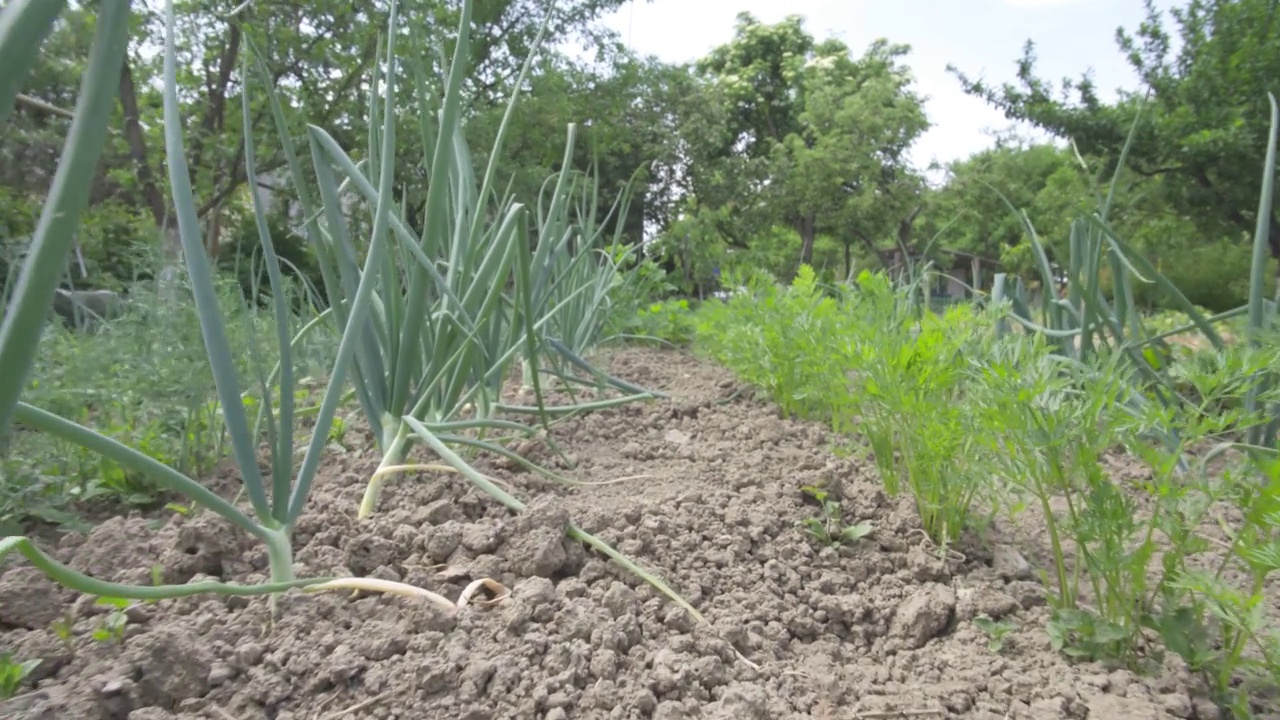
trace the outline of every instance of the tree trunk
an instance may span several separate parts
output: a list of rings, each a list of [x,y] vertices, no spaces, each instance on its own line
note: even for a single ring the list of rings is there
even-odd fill
[[[141,127],[137,97],[129,61],[126,59],[121,72],[119,87],[119,99],[123,117],[124,133],[130,156],[134,164],[143,200],[151,213],[158,229],[164,225],[167,217],[167,203],[157,183],[149,161],[149,156],[145,136]]]
[[[1280,223],[1273,212],[1270,219],[1268,243],[1270,248],[1271,257],[1276,260],[1280,260]],[[1275,277],[1278,287],[1280,287],[1280,263],[1278,263]]]
[[[808,213],[800,218],[797,228],[802,240],[802,244],[800,262],[804,265],[812,265],[814,244],[816,236],[816,219],[814,213]]]
[[[911,237],[913,232],[914,222],[922,210],[922,206],[917,206],[905,217],[900,221],[898,231],[898,241],[900,246],[905,252],[909,251]]]

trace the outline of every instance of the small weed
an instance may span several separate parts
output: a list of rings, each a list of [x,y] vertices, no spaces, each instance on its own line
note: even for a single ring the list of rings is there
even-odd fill
[[[839,501],[831,496],[827,491],[815,486],[805,486],[802,491],[817,502],[821,509],[821,517],[803,519],[799,523],[809,534],[820,542],[835,547],[851,544],[873,532],[875,527],[866,521],[851,525],[844,525],[842,521],[842,509]]]
[[[996,621],[987,616],[983,615],[974,618],[973,622],[981,630],[988,635],[988,647],[991,652],[998,653],[1003,649],[1005,636],[1019,628],[1017,624],[1011,621]]]
[[[37,659],[22,661],[16,660],[10,652],[0,654],[0,699],[7,699],[13,697],[29,675],[43,660]]]
[[[93,631],[92,636],[94,640],[104,643],[117,642],[123,641],[125,629],[128,621],[127,610],[133,603],[127,599],[104,597],[96,599],[95,604],[108,606],[112,608],[105,617],[100,626]]]
[[[328,436],[329,442],[343,447],[343,442],[349,429],[346,421],[342,418],[335,415],[332,421]]]
[[[73,635],[75,618],[71,611],[67,611],[63,616],[51,623],[50,628],[57,637],[69,654],[74,654],[74,646]]]

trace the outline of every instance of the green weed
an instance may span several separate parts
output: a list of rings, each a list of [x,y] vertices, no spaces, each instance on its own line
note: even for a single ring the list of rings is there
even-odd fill
[[[104,597],[99,597],[94,604],[107,606],[112,609],[107,613],[99,627],[95,628],[91,636],[95,640],[103,643],[122,642],[128,621],[127,611],[134,603],[128,599]]]
[[[640,337],[655,338],[679,346],[686,346],[693,341],[696,328],[693,311],[687,299],[675,299],[652,303],[637,310],[633,319],[628,328],[629,332]]]
[[[131,289],[127,314],[89,335],[52,324],[41,339],[35,369],[23,398],[96,430],[178,470],[197,477],[209,473],[223,456],[223,422],[202,353],[202,341],[192,302],[181,287],[171,289],[176,296],[169,301],[152,286],[143,283]],[[30,519],[79,528],[76,510],[88,503],[105,501],[133,506],[150,506],[166,500],[154,482],[92,452],[45,434],[16,430],[0,468],[6,482],[0,484],[0,526],[15,530]],[[245,304],[233,278],[222,279],[220,301],[237,321],[228,326],[248,372],[249,348],[261,333],[272,331],[271,310]],[[301,349],[317,360],[325,337],[318,334]],[[251,392],[243,398],[247,408],[257,407],[259,400]]]
[[[840,501],[821,488],[813,486],[805,486],[801,490],[819,505],[821,513],[820,517],[805,518],[799,522],[808,534],[824,544],[835,547],[851,544],[874,532],[874,524],[865,521],[852,525],[845,525],[842,519],[843,513]]]
[[[9,652],[0,654],[0,699],[5,699],[13,697],[33,670],[41,664],[42,660],[38,659],[19,661]]]
[[[73,636],[75,617],[69,609],[59,618],[50,624],[50,628],[57,637],[69,655],[74,655],[74,641]]]
[[[978,616],[973,619],[974,624],[988,636],[988,649],[994,653],[999,653],[1003,649],[1005,636],[1018,628],[1017,624],[1011,621],[997,621],[985,616]]]

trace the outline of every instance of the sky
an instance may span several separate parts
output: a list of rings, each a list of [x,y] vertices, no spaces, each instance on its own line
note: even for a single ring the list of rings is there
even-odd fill
[[[1136,89],[1138,80],[1115,44],[1117,26],[1132,32],[1146,16],[1142,0],[631,0],[605,20],[634,51],[670,62],[692,61],[732,38],[735,16],[745,10],[763,22],[773,23],[792,13],[805,16],[807,30],[820,40],[831,36],[843,40],[857,57],[878,37],[913,48],[906,61],[917,77],[916,91],[927,97],[926,110],[933,126],[916,145],[912,160],[922,170],[934,159],[945,164],[991,146],[994,140],[983,131],[1013,127],[1003,115],[980,100],[964,94],[956,77],[945,70],[949,62],[971,78],[982,78],[995,85],[1016,81],[1016,63],[1028,38],[1036,42],[1037,73],[1058,87],[1063,77],[1077,78],[1090,70],[1101,98],[1112,99],[1116,88]],[[1170,0],[1157,0],[1156,6],[1165,12],[1174,3]],[[1024,126],[1024,135],[1043,138]]]

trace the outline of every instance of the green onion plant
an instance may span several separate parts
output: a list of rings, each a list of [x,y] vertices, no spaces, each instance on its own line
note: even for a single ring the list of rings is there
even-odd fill
[[[616,378],[605,376],[585,360],[604,339],[603,334],[612,314],[612,296],[631,280],[623,270],[637,252],[637,246],[625,247],[621,239],[631,194],[629,182],[603,221],[598,218],[599,198],[598,177],[565,169],[546,179],[538,209],[538,239],[532,262],[531,307],[546,309],[546,323],[535,324],[542,358],[549,362],[554,374],[567,385],[583,370],[601,387],[609,386],[633,394],[633,398],[618,398],[609,404],[658,395]],[[526,357],[522,361],[522,378],[525,391],[535,388],[533,374],[544,372]],[[571,167],[577,125],[569,125],[562,167]],[[611,217],[615,223],[613,239],[606,245],[604,229]]]
[[[369,104],[372,122],[366,160],[356,163],[328,132],[314,126],[306,128],[313,176],[306,176],[298,150],[291,145],[288,119],[278,98],[272,97],[273,112],[294,182],[318,256],[331,311],[328,319],[353,343],[355,395],[377,439],[382,462],[369,481],[357,515],[367,519],[376,509],[385,483],[402,468],[413,443],[460,445],[501,455],[549,477],[558,478],[487,438],[487,433],[530,434],[537,428],[497,416],[501,410],[521,409],[502,403],[502,389],[517,358],[534,365],[551,342],[580,368],[592,369],[572,350],[588,348],[594,338],[588,333],[583,340],[565,334],[576,312],[575,331],[607,313],[607,293],[593,292],[613,282],[606,270],[592,269],[584,281],[563,296],[543,288],[558,288],[556,250],[570,248],[568,263],[589,267],[596,261],[597,230],[590,226],[593,214],[578,222],[565,221],[574,189],[568,169],[561,173],[542,224],[537,252],[532,247],[528,209],[509,195],[501,198],[495,189],[497,162],[519,91],[513,93],[483,174],[478,179],[463,133],[462,81],[468,62],[471,3],[464,3],[458,38],[439,108],[422,63],[411,63],[422,146],[430,152],[424,228],[416,233],[395,210],[394,177],[396,119],[405,113],[397,106],[397,59],[388,51],[386,72],[375,76]],[[349,192],[373,211],[373,239],[367,249],[354,243],[342,205]],[[548,415],[536,372],[532,375],[537,410],[544,424]],[[369,293],[370,316],[357,320],[353,313],[361,292]],[[654,395],[637,389],[632,396],[591,405],[601,407]],[[358,266],[361,252],[371,256],[378,242],[377,264]],[[484,478],[480,487],[497,498],[504,493]],[[565,162],[571,160],[573,135],[571,127]],[[533,60],[530,56],[522,69],[518,89]],[[576,406],[558,410],[579,412],[591,408]],[[557,335],[572,338],[567,347]]]
[[[41,334],[82,214],[87,205],[94,172],[104,147],[127,43],[130,8],[129,0],[103,0],[73,117],[47,198],[0,325],[0,449],[5,443],[26,379],[32,367],[38,344],[31,340]],[[50,32],[65,3],[55,1],[16,0],[0,8],[0,110],[0,131],[5,127],[19,89],[35,63],[39,46]]]
[[[1192,302],[1142,254],[1118,237],[1108,221],[1123,168],[1141,117],[1140,112],[1135,118],[1105,197],[1095,212],[1071,222],[1065,264],[1061,270],[1065,287],[1061,297],[1056,291],[1060,278],[1041,238],[1024,211],[1019,210],[994,188],[1009,209],[1019,216],[1030,242],[1041,286],[1038,311],[1034,313],[1022,278],[1003,273],[995,274],[991,301],[1010,303],[1009,317],[1028,331],[1041,334],[1060,355],[1087,363],[1101,348],[1111,348],[1127,356],[1159,401],[1168,404],[1191,402],[1188,398],[1180,397],[1168,373],[1168,337],[1195,330],[1218,352],[1225,344],[1214,324],[1247,314],[1252,332],[1262,332],[1275,314],[1275,301],[1265,297],[1264,287],[1272,187],[1274,183],[1275,116],[1264,171],[1259,211],[1267,211],[1260,219],[1254,240],[1249,302],[1244,306],[1206,317]],[[1134,282],[1155,284],[1174,307],[1187,315],[1191,323],[1159,333],[1148,332],[1134,299]],[[1110,289],[1104,283],[1103,262],[1110,272]]]
[[[537,413],[544,427],[553,413],[574,413],[657,395],[637,389],[630,396],[559,408],[547,408],[537,373],[531,373],[537,408],[502,403],[502,388],[518,358],[535,365],[573,316],[568,308],[585,296],[578,321],[595,319],[608,297],[593,282],[582,282],[563,294],[545,292],[560,266],[545,260],[564,238],[579,239],[567,263],[594,261],[598,232],[591,213],[579,212],[573,223],[564,220],[574,189],[567,170],[574,131],[570,129],[565,172],[560,175],[541,223],[538,251],[533,250],[528,209],[512,197],[496,192],[497,164],[519,91],[513,92],[483,173],[478,179],[463,132],[463,77],[468,64],[473,1],[462,2],[457,37],[442,93],[429,88],[425,63],[411,61],[408,73],[414,80],[415,112],[401,111],[397,101],[398,62],[391,42],[384,60],[388,70],[374,75],[369,102],[371,122],[366,159],[357,163],[328,132],[311,124],[305,129],[312,174],[306,174],[284,105],[271,90],[262,62],[256,62],[305,220],[305,230],[316,251],[330,307],[325,317],[342,335],[338,361],[350,360],[354,394],[375,435],[382,459],[367,484],[357,517],[367,518],[375,511],[386,481],[405,469],[423,466],[405,463],[412,443],[420,443],[485,493],[512,511],[521,512],[525,504],[475,469],[457,449],[495,453],[550,478],[564,480],[487,437],[487,433],[530,434],[537,427],[500,416],[500,412]],[[430,152],[423,228],[420,233],[406,224],[393,196],[397,117],[417,116],[422,147]],[[565,532],[622,564],[701,620],[696,610],[658,578],[595,537],[570,524]],[[373,212],[369,244],[356,244],[343,201],[353,197]],[[572,351],[590,348],[591,334],[583,341],[552,349],[595,377],[601,375]],[[316,421],[327,427],[341,398],[337,385],[330,384]],[[306,459],[317,457],[324,440],[314,435]],[[513,87],[520,88],[533,60],[530,55]],[[593,271],[612,284],[607,268]]]
[[[112,74],[120,70],[129,16],[126,2],[104,2],[97,26],[98,35],[66,150],[68,160],[61,164],[44,215],[53,221],[42,224],[6,316],[0,349],[0,399],[5,399],[4,415],[13,414],[19,422],[101,454],[124,468],[150,476],[161,486],[184,495],[261,541],[268,551],[270,582],[253,585],[208,581],[177,585],[135,586],[104,581],[81,574],[47,556],[26,537],[17,536],[0,539],[0,556],[16,550],[59,583],[88,594],[129,599],[162,599],[204,593],[248,595],[273,594],[292,588],[363,588],[425,597],[455,606],[427,591],[398,583],[369,583],[360,579],[294,578],[292,531],[305,506],[357,346],[357,330],[366,325],[372,303],[373,273],[365,274],[349,308],[350,325],[341,339],[312,437],[298,468],[294,461],[294,402],[298,379],[294,378],[287,303],[276,302],[277,339],[281,358],[278,389],[279,405],[267,411],[269,470],[265,475],[258,466],[259,439],[248,422],[240,381],[218,305],[212,269],[202,243],[183,146],[181,111],[177,96],[174,10],[172,0],[166,4],[167,34],[164,61],[164,105],[166,152],[181,244],[210,367],[233,452],[251,508],[249,513],[174,469],[93,430],[18,400],[30,353],[35,344],[29,341],[45,316],[38,300],[52,294],[58,257],[65,257],[67,232],[59,237],[54,231],[67,229],[66,218],[77,217],[87,195],[83,186],[91,176],[110,112]],[[284,297],[281,267],[266,229],[261,199],[255,187],[252,197],[269,281],[274,297]],[[381,227],[375,228],[365,266],[377,267],[385,255],[387,209],[383,207]],[[255,178],[255,154],[250,124],[245,122],[246,172]],[[23,10],[23,5],[5,7],[5,21]],[[248,92],[242,94],[242,108],[248,120]],[[392,2],[390,26],[395,28],[396,4]],[[264,405],[275,395],[263,386]],[[388,35],[389,56],[395,41],[395,32]],[[384,173],[383,187],[390,186],[390,171]]]

